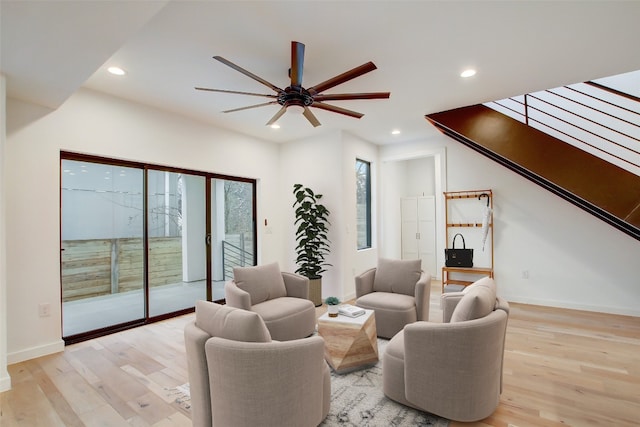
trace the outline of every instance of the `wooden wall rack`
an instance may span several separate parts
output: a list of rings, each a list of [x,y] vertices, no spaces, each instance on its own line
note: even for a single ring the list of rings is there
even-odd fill
[[[471,227],[475,228],[483,226],[482,222],[455,222],[451,221],[451,204],[456,202],[456,200],[473,198],[481,200],[486,197],[489,208],[493,211],[493,194],[491,189],[485,190],[460,191],[452,192],[444,192],[445,204],[445,213],[446,231],[445,235],[447,244],[456,232],[458,232],[457,228],[466,228]],[[454,279],[450,278],[450,274],[454,273],[458,275],[482,275],[494,277],[494,268],[493,233],[494,229],[493,224],[493,212],[489,217],[489,233],[487,240],[490,245],[490,266],[476,266],[468,268],[460,267],[442,267],[442,292],[445,292],[447,285],[458,285],[467,286],[474,282],[470,280]]]

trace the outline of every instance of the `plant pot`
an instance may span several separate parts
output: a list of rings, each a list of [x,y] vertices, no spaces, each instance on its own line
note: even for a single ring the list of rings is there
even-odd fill
[[[322,278],[318,279],[310,279],[309,284],[309,298],[314,304],[317,307],[322,305],[322,299],[321,295],[322,287]]]
[[[339,306],[337,305],[328,305],[328,316],[331,317],[336,317],[338,316]]]

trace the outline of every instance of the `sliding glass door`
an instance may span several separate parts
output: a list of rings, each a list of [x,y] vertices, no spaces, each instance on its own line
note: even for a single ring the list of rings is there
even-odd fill
[[[149,306],[149,317],[155,317],[193,307],[196,300],[205,299],[207,294],[206,281],[206,210],[205,177],[183,173],[155,170],[149,170],[147,180],[147,219]]]
[[[255,180],[166,168],[68,153],[63,153],[61,161],[61,278],[63,325],[63,338],[70,343],[191,311],[197,300],[224,300],[224,281],[232,278],[234,266],[256,265]]]
[[[145,302],[143,289],[144,261],[144,173],[143,169],[73,160],[62,160],[61,195],[61,269],[63,320],[63,337],[71,336],[116,325],[143,319],[145,315]]]
[[[212,226],[212,257],[213,287],[213,300],[218,300],[224,298],[224,282],[233,278],[233,268],[239,266],[250,266],[256,264],[255,249],[256,245],[255,232],[255,183],[248,181],[214,178],[211,182]]]

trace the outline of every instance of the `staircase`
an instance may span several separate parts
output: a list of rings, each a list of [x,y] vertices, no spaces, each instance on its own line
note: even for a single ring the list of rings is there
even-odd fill
[[[554,193],[640,241],[640,99],[611,89],[594,82],[589,82],[521,96],[482,105],[476,105],[427,115],[426,119],[445,134]]]

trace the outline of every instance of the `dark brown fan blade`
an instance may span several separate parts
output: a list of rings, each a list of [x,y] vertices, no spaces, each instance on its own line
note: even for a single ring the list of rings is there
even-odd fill
[[[272,98],[277,98],[278,96],[279,95],[267,94],[262,94],[246,92],[238,91],[226,90],[209,88],[195,87],[196,90],[206,91],[236,94],[265,97]]]
[[[237,65],[231,62],[220,56],[214,56],[213,58],[234,69],[259,82],[277,92],[282,92],[282,89],[281,89],[269,82],[248,71]]]
[[[223,111],[223,113],[227,113],[240,111],[259,107],[275,104],[277,104],[277,101],[270,101],[272,102],[268,102],[239,108]]]
[[[385,99],[390,97],[390,92],[377,92],[373,93],[363,93],[341,94],[326,94],[328,95],[318,94],[312,98],[316,101],[326,101],[347,100],[370,99]]]
[[[268,126],[269,126],[275,123],[286,111],[287,108],[288,107],[284,106],[265,124]]]
[[[308,89],[312,96],[321,93],[326,90],[374,70],[377,68],[373,62],[369,62],[339,75],[319,84],[312,87]]]
[[[315,127],[322,125],[311,111],[310,109],[305,106],[303,114],[306,119]]]
[[[304,59],[305,45],[296,41],[292,41],[291,44],[291,86],[301,86],[302,84],[303,69]]]
[[[338,113],[352,117],[360,119],[364,114],[350,110],[320,102],[312,102],[311,107],[318,108]]]

